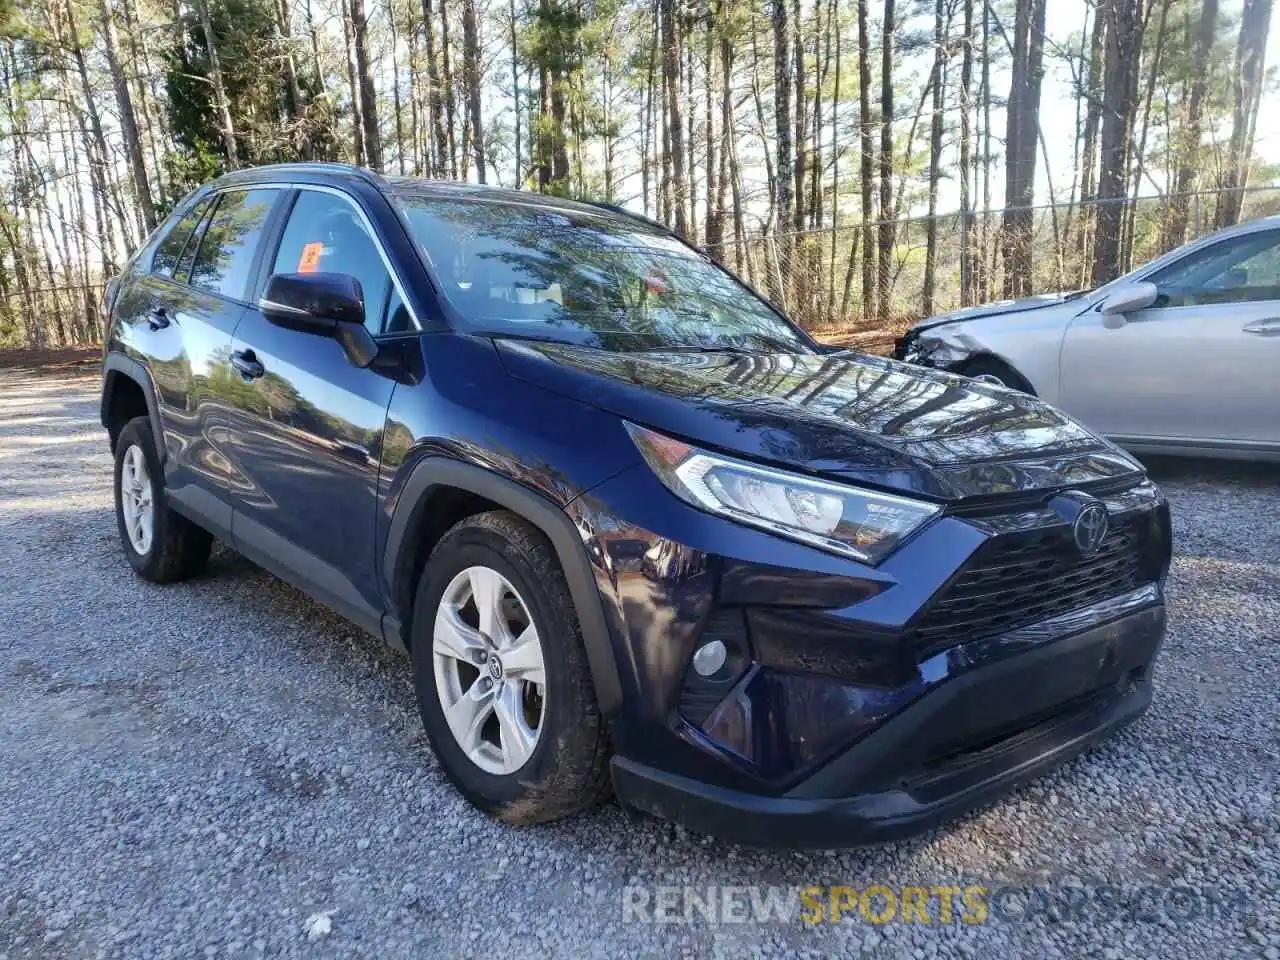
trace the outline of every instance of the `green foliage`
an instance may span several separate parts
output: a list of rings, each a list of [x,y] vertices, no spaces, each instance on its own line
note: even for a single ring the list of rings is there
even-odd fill
[[[251,164],[297,160],[305,137],[316,159],[337,159],[336,114],[322,88],[324,82],[310,69],[298,71],[302,114],[296,122],[289,117],[288,91],[271,0],[207,0],[223,81],[236,134],[237,149],[243,162]],[[219,126],[207,42],[198,10],[183,6],[180,21],[181,42],[167,51],[166,108],[175,147],[165,158],[173,202],[195,186],[226,171],[229,161]]]

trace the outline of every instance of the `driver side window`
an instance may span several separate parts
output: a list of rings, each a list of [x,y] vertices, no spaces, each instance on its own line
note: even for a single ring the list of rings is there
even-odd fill
[[[360,282],[364,303],[366,328],[375,336],[381,333],[393,285],[376,243],[355,208],[346,199],[324,192],[301,190],[290,214],[275,257],[271,273],[301,273],[324,272],[343,273],[353,276]]]
[[[1201,249],[1164,268],[1149,278],[1156,285],[1159,292],[1155,307],[1175,307],[1280,300],[1280,230],[1268,230],[1231,238]]]

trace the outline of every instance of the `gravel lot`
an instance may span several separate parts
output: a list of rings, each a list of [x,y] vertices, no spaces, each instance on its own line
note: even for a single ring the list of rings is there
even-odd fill
[[[615,806],[547,828],[497,826],[464,804],[445,781],[420,730],[406,661],[284,584],[219,548],[205,577],[161,589],[134,578],[117,546],[105,436],[97,423],[97,378],[0,373],[0,957],[359,956],[649,956],[758,955],[1194,957],[1280,955],[1280,470],[1162,463],[1155,471],[1173,501],[1178,547],[1170,593],[1171,629],[1159,671],[1156,705],[1143,721],[1099,749],[977,815],[915,841],[867,850],[799,854],[738,849],[625,815]],[[712,923],[623,922],[624,888],[661,886],[793,888],[812,884],[1041,886],[1118,886],[1121,905],[1141,890],[1167,907],[1047,913],[1015,894],[983,924],[948,923],[871,925],[853,913],[840,924],[805,925],[791,892],[792,919]],[[1196,906],[1212,888],[1245,901],[1212,917]]]

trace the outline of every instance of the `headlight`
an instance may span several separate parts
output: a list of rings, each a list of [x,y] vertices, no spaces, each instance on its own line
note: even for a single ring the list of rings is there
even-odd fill
[[[628,423],[627,428],[648,464],[671,491],[695,507],[873,565],[881,561],[903,541],[940,512],[938,506],[901,497],[817,480],[704,451],[650,430]]]

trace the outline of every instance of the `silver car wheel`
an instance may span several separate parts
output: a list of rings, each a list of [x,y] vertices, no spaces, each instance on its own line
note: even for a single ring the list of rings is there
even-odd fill
[[[437,608],[433,631],[433,659],[436,690],[449,729],[467,757],[487,774],[506,775],[518,771],[528,761],[538,742],[545,711],[545,666],[538,634],[527,605],[506,577],[486,566],[472,566],[458,573],[447,586]]]
[[[141,556],[145,556],[151,548],[154,529],[154,493],[145,455],[142,449],[136,444],[129,447],[121,461],[120,502],[126,531],[133,549]]]

